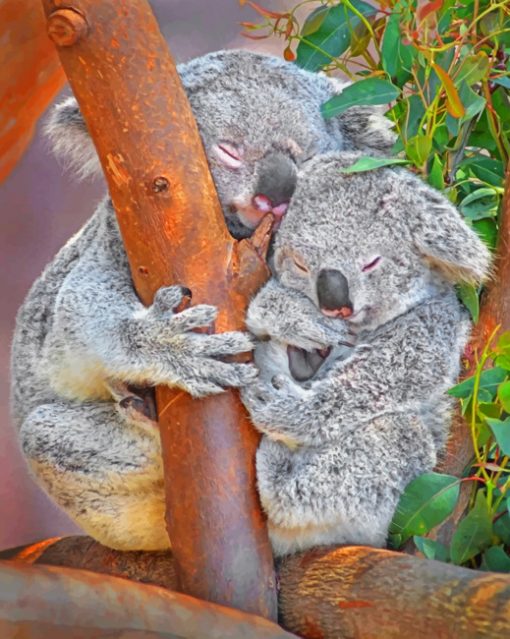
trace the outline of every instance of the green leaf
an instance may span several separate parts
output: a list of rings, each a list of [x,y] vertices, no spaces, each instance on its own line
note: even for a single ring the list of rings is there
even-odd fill
[[[491,250],[495,250],[497,244],[498,232],[497,225],[494,219],[486,218],[481,219],[473,221],[472,224],[478,235]]]
[[[433,158],[429,172],[428,179],[429,184],[435,188],[439,190],[444,190],[445,184],[443,174],[443,166],[439,157],[437,154],[434,154]]]
[[[439,561],[446,562],[449,560],[449,550],[447,547],[436,540],[429,539],[425,537],[414,536],[413,541],[420,552],[428,559],[434,559]]]
[[[424,535],[451,514],[457,501],[459,492],[459,479],[452,476],[430,472],[422,475],[413,480],[406,488],[401,497],[389,529],[391,534],[400,534],[403,543],[413,535]]]
[[[318,31],[327,16],[329,12],[328,7],[323,6],[319,7],[310,13],[306,19],[301,29],[301,36],[308,36]]]
[[[498,389],[497,396],[506,413],[510,413],[510,381],[506,381],[501,384]]]
[[[317,71],[345,52],[351,44],[352,34],[362,20],[342,3],[329,7],[320,7],[311,13],[305,22],[297,50],[296,64],[306,70]],[[374,15],[378,9],[360,0],[351,0],[351,4],[365,17]]]
[[[478,200],[482,198],[490,197],[494,197],[496,195],[495,190],[489,187],[482,187],[477,189],[464,198],[460,206],[464,206],[474,201]]]
[[[482,570],[505,573],[510,573],[510,557],[501,546],[493,546],[485,551],[483,555]]]
[[[391,165],[396,165],[409,164],[409,160],[394,158],[378,158],[368,156],[360,158],[351,166],[341,170],[342,173],[352,173],[363,172]]]
[[[510,89],[510,77],[505,75],[506,76],[500,76],[496,78],[492,78],[491,81],[495,84],[502,86],[508,89]]]
[[[510,516],[508,512],[507,512],[501,516],[494,522],[493,527],[494,534],[504,543],[508,546],[510,546]]]
[[[502,368],[508,371],[510,371],[510,355],[502,354],[504,355],[500,355],[496,358],[495,363],[498,367]]]
[[[459,92],[459,96],[465,109],[465,112],[460,121],[462,124],[472,120],[482,112],[486,105],[486,99],[478,94],[470,88],[467,84],[463,84]]]
[[[324,117],[329,118],[338,115],[353,106],[362,105],[371,105],[386,104],[397,98],[400,93],[400,89],[388,81],[376,78],[369,78],[359,81],[347,87],[339,94],[333,97],[322,105],[322,112]]]
[[[470,284],[464,283],[457,286],[457,292],[460,299],[469,311],[474,323],[477,323],[479,318],[479,297],[477,288]]]
[[[499,336],[497,346],[498,350],[502,352],[506,353],[510,355],[510,331],[506,331]]]
[[[405,147],[406,154],[411,161],[418,167],[423,166],[428,159],[432,148],[432,139],[428,136],[419,134],[409,139]]]
[[[504,455],[510,455],[510,417],[503,421],[498,419],[487,418],[486,421],[489,426],[500,449]]]
[[[456,86],[460,87],[463,82],[470,86],[478,82],[487,75],[490,66],[488,57],[485,52],[481,51],[473,55],[466,55],[454,80]]]
[[[417,54],[416,48],[411,45],[404,45],[400,28],[402,20],[399,12],[393,12],[387,21],[382,41],[381,50],[382,65],[384,69],[390,77],[394,78],[398,85],[402,86],[409,77],[414,60]],[[397,3],[395,9],[399,8]]]
[[[496,395],[498,385],[506,379],[507,375],[507,371],[498,367],[493,367],[493,368],[482,371],[480,378],[480,390],[486,390],[488,399],[484,397],[484,401],[491,401]],[[475,378],[473,376],[456,385],[448,391],[449,395],[460,398],[465,399],[469,398],[473,394]]]
[[[479,490],[476,495],[476,500],[473,508],[459,524],[453,536],[450,549],[452,562],[458,565],[464,564],[470,559],[477,555],[483,550],[491,545],[492,537],[492,526],[491,515],[485,497],[484,491]]]
[[[482,418],[492,418],[499,419],[501,412],[501,408],[498,403],[490,402],[482,402],[478,404],[477,411],[478,415]]]
[[[476,156],[478,157],[468,159],[460,165],[464,167],[468,167],[473,174],[478,178],[483,181],[498,187],[502,186],[504,175],[504,170],[503,163],[499,160],[487,157]]]

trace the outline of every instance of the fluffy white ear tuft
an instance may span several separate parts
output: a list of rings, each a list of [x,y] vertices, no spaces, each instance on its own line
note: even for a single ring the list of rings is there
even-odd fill
[[[392,129],[394,125],[384,114],[385,110],[384,106],[354,106],[336,117],[337,124],[344,140],[343,149],[348,151],[353,150],[360,150],[368,154],[389,155],[396,140],[396,135]],[[339,94],[353,83],[343,81],[337,78],[328,76],[334,95]]]
[[[64,165],[66,169],[74,173],[80,180],[92,177],[102,176],[102,169],[94,146],[75,98],[71,97],[67,99],[53,108],[44,126],[44,132],[56,156]]]
[[[443,273],[448,280],[454,283],[461,283],[480,284],[490,276],[491,270],[491,256],[490,251],[474,230],[469,227],[455,207],[440,193],[420,182],[416,189],[417,203],[415,207],[415,217],[412,223],[412,231],[415,243],[419,251],[428,262]]]

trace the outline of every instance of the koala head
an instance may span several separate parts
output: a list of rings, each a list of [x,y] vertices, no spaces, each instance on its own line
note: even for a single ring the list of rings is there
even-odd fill
[[[388,121],[375,109],[351,109],[340,117],[326,120],[321,116],[321,105],[344,87],[323,75],[310,73],[280,59],[244,51],[219,51],[178,66],[178,70],[199,128],[212,173],[230,232],[237,238],[249,236],[265,214],[271,211],[279,222],[285,213],[296,184],[296,172],[301,163],[318,153],[339,149],[369,148],[374,152],[387,152],[395,140]],[[94,148],[75,100],[71,98],[55,108],[48,122],[46,129],[54,148],[82,178],[101,170]]]
[[[282,284],[306,294],[326,316],[344,318],[353,329],[372,330],[405,312],[437,291],[461,282],[479,283],[488,275],[490,256],[488,249],[448,200],[408,171],[388,168],[357,174],[342,173],[342,169],[353,164],[360,154],[330,153],[307,162],[298,176],[298,184],[288,211],[275,240],[274,269]]]

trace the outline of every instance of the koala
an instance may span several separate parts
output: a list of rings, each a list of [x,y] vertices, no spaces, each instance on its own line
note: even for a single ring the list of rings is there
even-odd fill
[[[282,555],[322,544],[356,544],[382,546],[401,493],[413,478],[433,468],[448,436],[451,406],[445,391],[455,383],[470,328],[468,315],[456,296],[454,285],[461,282],[480,283],[489,275],[490,252],[447,199],[404,169],[385,168],[361,174],[343,173],[360,155],[334,151],[303,164],[288,212],[275,239],[274,277],[256,296],[249,307],[247,325],[261,340],[254,357],[261,376],[240,391],[255,426],[264,434],[256,458],[259,494],[268,518],[274,553]]]
[[[217,309],[205,304],[182,309],[182,300],[192,293],[183,285],[160,288],[151,307],[143,307],[133,290],[128,264],[111,202],[106,198],[83,228],[61,250],[32,287],[18,314],[12,349],[12,412],[25,458],[39,483],[85,532],[107,546],[122,550],[159,550],[169,546],[164,523],[164,495],[159,432],[143,392],[134,388],[165,384],[179,387],[198,397],[222,392],[225,387],[239,387],[253,380],[257,372],[253,365],[222,361],[224,357],[252,350],[254,344],[246,333],[203,334],[194,329],[212,325]],[[393,134],[381,116],[362,110],[325,122],[319,107],[339,89],[327,77],[308,73],[278,59],[243,51],[222,51],[180,65],[179,72],[198,124],[229,231],[237,238],[247,238],[268,211],[281,220],[295,186],[297,167],[312,155],[337,148],[371,148],[375,154],[391,147]],[[82,178],[100,169],[96,154],[76,102],[71,98],[54,109],[46,129],[55,149]]]

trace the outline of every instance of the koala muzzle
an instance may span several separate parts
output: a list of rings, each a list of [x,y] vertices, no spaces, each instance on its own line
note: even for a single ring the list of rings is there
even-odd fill
[[[254,207],[263,213],[272,212],[277,218],[283,216],[287,210],[290,199],[295,189],[297,180],[296,173],[296,166],[290,157],[279,151],[274,151],[263,158],[259,165],[259,176],[252,202]]]
[[[318,299],[321,310],[326,316],[347,318],[353,313],[353,306],[349,296],[349,288],[347,279],[340,271],[332,269],[322,269],[317,279],[317,291]]]

